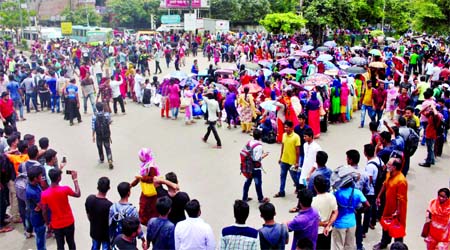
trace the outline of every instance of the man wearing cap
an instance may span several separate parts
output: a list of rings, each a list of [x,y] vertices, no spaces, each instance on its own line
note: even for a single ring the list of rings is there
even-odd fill
[[[0,105],[0,117],[2,121],[5,128],[9,125],[13,127],[16,131],[16,122],[15,117],[14,104],[12,100],[10,98],[9,92],[5,91],[1,94]]]

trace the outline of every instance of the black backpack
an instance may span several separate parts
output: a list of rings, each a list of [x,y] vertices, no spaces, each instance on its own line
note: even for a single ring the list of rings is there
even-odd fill
[[[110,138],[110,131],[109,122],[108,120],[103,113],[98,113],[96,116],[95,126],[95,130],[97,138],[102,139],[106,139]]]
[[[413,130],[414,129],[409,128],[409,133],[407,139],[406,137],[405,146],[405,150],[408,154],[410,156],[414,155],[418,147],[420,139],[419,135]]]

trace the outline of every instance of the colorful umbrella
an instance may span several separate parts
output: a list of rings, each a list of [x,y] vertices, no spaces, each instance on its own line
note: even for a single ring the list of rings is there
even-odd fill
[[[267,60],[261,60],[257,62],[259,63],[258,64],[264,67],[269,68],[271,67],[273,63]]]
[[[325,51],[329,51],[329,47],[323,46],[319,46],[321,47],[316,48],[316,51],[320,51],[321,52]]]
[[[282,57],[286,56],[286,53],[282,52],[278,52],[280,53],[276,53],[275,56],[278,57]]]
[[[406,64],[406,60],[402,57],[398,56],[393,57],[394,60],[398,60],[399,61],[403,64]]]
[[[220,79],[218,82],[225,85],[236,85],[240,83],[237,80],[229,78],[222,78],[224,79]]]
[[[338,69],[329,69],[331,70],[326,70],[324,73],[324,74],[332,76],[338,75],[340,73]]]
[[[199,71],[199,72],[197,76],[203,77],[204,76],[208,76],[208,74],[207,70],[203,70]]]
[[[246,69],[258,70],[261,69],[261,66],[256,63],[248,62],[244,64]]]
[[[294,56],[301,57],[310,57],[308,56],[310,55],[305,52],[298,50],[294,52]]]
[[[387,36],[386,41],[391,42],[395,42],[396,40],[396,39],[392,37],[388,37]]]
[[[352,57],[350,60],[350,62],[351,64],[360,66],[365,65],[367,64],[367,60],[365,58],[361,57]]]
[[[249,88],[249,92],[250,94],[254,94],[259,92],[263,90],[262,89],[258,84],[250,83],[245,85],[244,85],[240,87],[239,86],[239,91],[243,93],[245,87],[248,87]]]
[[[378,62],[373,62],[369,64],[369,67],[376,68],[385,68],[388,66],[383,62],[376,61]]]
[[[265,110],[273,112],[275,112],[277,108],[275,105],[275,102],[277,101],[269,100],[267,101],[265,101],[260,104],[260,107]]]
[[[334,41],[328,41],[324,43],[324,47],[325,46],[333,48],[337,46],[336,42]]]
[[[375,56],[381,56],[381,51],[377,49],[373,49],[369,51],[369,54],[371,54]]]
[[[360,46],[356,46],[349,48],[353,51],[361,50],[365,50],[365,48]]]
[[[289,68],[284,68],[286,69],[283,69],[278,73],[282,75],[291,74],[295,74],[296,72],[296,70]]]
[[[326,61],[323,62],[325,66],[325,70],[328,70],[337,69],[336,64],[335,66],[332,62]]]
[[[271,70],[264,68],[262,70],[264,74],[265,77],[267,77],[271,76],[273,72]]]
[[[189,76],[185,73],[181,71],[173,71],[175,72],[170,73],[170,77],[173,78],[175,78],[181,81],[182,80],[188,77]]]
[[[313,49],[314,47],[310,45],[306,45],[302,46],[302,49],[300,50],[305,51],[309,51]]]
[[[367,72],[364,68],[355,66],[351,67],[350,67],[346,69],[343,70],[346,72],[352,74],[362,74]]]
[[[329,54],[322,54],[318,56],[316,60],[319,61],[329,61],[333,59],[333,56]]]
[[[215,74],[233,74],[233,70],[229,69],[219,69],[215,71]]]
[[[327,75],[319,73],[315,73],[317,74],[312,75],[306,79],[305,84],[305,85],[320,86],[325,84],[329,84],[333,79],[333,78]]]
[[[291,81],[288,81],[288,83],[297,87],[301,87],[301,83],[298,82],[293,80],[289,80]]]
[[[342,69],[347,68],[350,66],[350,63],[344,60],[337,62],[337,65],[340,66],[338,67]]]
[[[197,80],[189,78],[182,80],[179,85],[183,87],[187,85],[193,87],[197,86],[200,83]]]

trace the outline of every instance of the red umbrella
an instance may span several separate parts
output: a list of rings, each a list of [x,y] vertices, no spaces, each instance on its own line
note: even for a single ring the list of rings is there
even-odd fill
[[[398,56],[393,57],[393,60],[397,60],[401,62],[402,64],[406,64],[406,60],[402,57]]]
[[[305,57],[309,57],[309,54],[299,50],[298,50],[294,52],[294,56]]]
[[[288,81],[288,83],[292,85],[297,87],[301,87],[301,84],[299,82],[292,80]]]
[[[220,79],[218,82],[222,84],[228,85],[232,84],[230,85],[236,85],[240,83],[234,79],[228,78],[222,78],[224,79]]]
[[[244,92],[244,88],[247,87],[249,88],[249,92],[250,94],[254,94],[259,92],[263,90],[262,89],[258,84],[250,83],[249,84],[243,85],[239,88],[239,91],[243,93]]]

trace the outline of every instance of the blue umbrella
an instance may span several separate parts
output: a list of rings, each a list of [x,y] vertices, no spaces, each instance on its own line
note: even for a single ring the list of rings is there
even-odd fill
[[[274,104],[275,104],[275,101],[271,100],[263,102],[260,105],[261,108],[268,111],[275,112],[277,108]]]
[[[336,65],[335,65],[332,63],[328,61],[325,61],[323,62],[325,66],[325,70],[328,70],[337,69]]]
[[[336,47],[337,45],[335,41],[328,41],[324,43],[324,46],[331,47]]]
[[[318,56],[316,60],[319,61],[329,61],[333,59],[333,58],[334,57],[329,54],[323,54],[319,56],[319,58]]]
[[[304,51],[308,51],[313,49],[314,47],[310,45],[304,45],[301,50]]]

